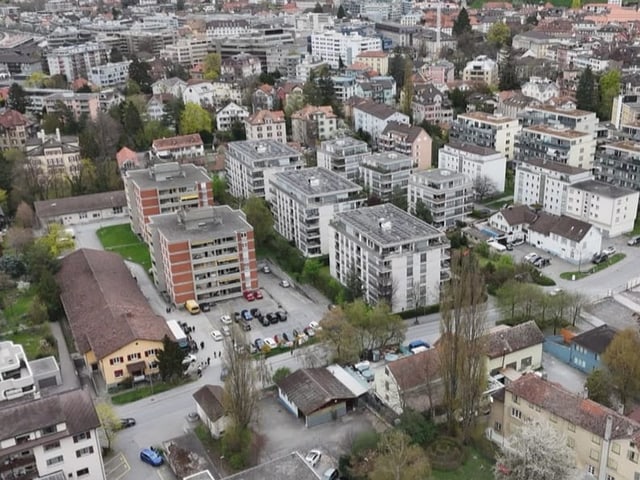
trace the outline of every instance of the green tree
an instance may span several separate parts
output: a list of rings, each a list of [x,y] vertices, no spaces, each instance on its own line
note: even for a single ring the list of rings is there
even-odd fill
[[[199,105],[192,102],[188,102],[185,107],[180,117],[180,126],[179,130],[182,135],[203,132],[212,133],[212,120],[209,112]]]
[[[607,372],[600,369],[595,369],[588,376],[585,383],[585,387],[587,390],[588,398],[600,404],[608,407],[612,406],[611,398],[612,386]]]
[[[576,10],[580,10],[582,5],[582,4],[581,0],[572,0],[571,3],[571,9]]]
[[[171,130],[159,121],[155,120],[150,120],[145,122],[142,131],[138,132],[135,142],[136,148],[140,150],[145,150],[150,148],[152,143],[155,139],[171,137],[173,134]]]
[[[431,468],[429,460],[425,451],[417,445],[411,443],[411,439],[408,435],[400,430],[394,429],[390,429],[382,435],[377,447],[377,455],[375,455],[374,466],[369,476],[370,480],[422,480],[431,477]]]
[[[11,109],[19,111],[21,113],[25,113],[29,102],[25,91],[22,86],[14,82],[10,87],[8,92],[7,103],[7,107]]]
[[[185,109],[185,105],[181,97],[179,97],[171,100],[165,105],[164,112],[161,122],[164,125],[172,129],[176,132],[180,131],[179,130],[180,121],[182,114]]]
[[[291,370],[287,367],[280,367],[274,372],[273,377],[273,382],[276,384],[291,374]]]
[[[576,105],[578,109],[594,112],[598,112],[598,95],[595,75],[593,73],[590,67],[587,67],[580,75],[576,91]]]
[[[391,203],[401,209],[407,212],[408,204],[407,192],[398,185],[396,185],[392,192],[391,199]]]
[[[469,16],[467,10],[463,7],[455,20],[453,24],[452,31],[453,35],[457,37],[463,34],[472,32]]]
[[[499,66],[499,88],[501,91],[506,90],[514,90],[520,88],[520,84],[517,76],[515,60],[512,48],[508,46],[508,52],[504,59]]]
[[[356,268],[353,264],[347,273],[345,281],[346,294],[345,299],[348,303],[358,299],[362,298],[364,294],[364,290],[362,282]]]
[[[416,202],[413,214],[418,218],[422,220],[427,223],[432,223],[433,219],[432,215],[429,209],[423,201],[422,199],[418,198]]]
[[[34,72],[25,80],[25,85],[32,88],[42,88],[44,85],[45,79],[48,79],[47,75],[42,72]]]
[[[328,311],[320,322],[322,329],[316,333],[320,341],[326,343],[328,347],[332,350],[334,361],[341,364],[353,363],[358,361],[361,351],[359,348],[358,335],[357,330],[352,323],[348,321],[344,311],[340,306]]]
[[[111,48],[109,56],[110,62],[114,63],[118,62],[122,62],[124,59],[123,55],[117,47],[113,47]]]
[[[313,13],[323,13],[323,8],[322,6],[318,1],[315,5],[314,10],[313,8]]]
[[[609,120],[611,117],[613,102],[614,98],[620,93],[621,85],[621,74],[619,70],[615,69],[608,71],[601,76],[599,80],[599,101],[598,116],[600,120]]]
[[[258,197],[252,196],[245,201],[242,209],[247,217],[247,222],[251,224],[254,230],[254,238],[257,246],[261,247],[267,244],[273,234],[273,217],[264,199]]]
[[[152,80],[150,72],[151,68],[149,64],[140,60],[137,56],[134,56],[129,66],[129,78],[138,85],[142,93],[148,94],[152,94]]]
[[[43,270],[36,286],[37,294],[45,306],[49,319],[53,320],[57,320],[63,315],[63,308],[60,299],[60,290],[56,281],[52,273],[47,270]]]
[[[220,76],[221,66],[221,58],[220,54],[216,53],[209,53],[204,59],[203,64],[204,78],[210,81],[214,81]]]
[[[507,24],[499,21],[493,24],[489,29],[487,33],[487,41],[495,47],[500,48],[504,46],[509,44],[511,39],[511,30]]]
[[[124,138],[124,144],[131,148],[136,148],[138,136],[143,132],[144,123],[136,106],[131,100],[127,100],[118,106],[119,112],[119,116],[120,122],[123,128]]]
[[[163,339],[163,348],[157,354],[158,366],[160,375],[163,381],[175,381],[181,378],[184,372],[183,361],[185,357],[185,352],[181,350],[178,344],[165,335]]]
[[[398,427],[403,431],[411,438],[412,442],[423,447],[429,444],[437,437],[438,433],[436,425],[423,414],[414,410],[407,408],[405,408],[400,416]]]
[[[413,72],[413,62],[409,57],[405,62],[404,77],[402,90],[401,95],[401,111],[410,117],[412,116],[412,103],[414,95]]]
[[[121,423],[119,418],[111,405],[105,402],[96,403],[95,408],[107,441],[107,451],[111,450],[112,445],[117,435],[117,433],[121,428]]]
[[[337,15],[336,15],[338,19],[342,19],[342,18],[346,17],[346,13],[344,8],[343,5],[340,5],[337,11]]]
[[[466,112],[467,108],[467,95],[463,91],[456,87],[455,89],[449,91],[448,94],[449,100],[450,100],[455,113],[458,114]]]
[[[630,402],[640,391],[640,357],[638,353],[640,350],[640,337],[638,333],[635,329],[629,328],[616,334],[602,356],[603,363],[607,367],[610,379],[614,389],[618,396],[620,402],[626,410]]]

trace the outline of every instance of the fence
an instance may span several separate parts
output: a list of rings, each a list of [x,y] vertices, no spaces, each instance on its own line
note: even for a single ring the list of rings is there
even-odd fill
[[[568,364],[570,363],[570,347],[564,344],[564,339],[561,335],[546,337],[543,344],[543,350],[565,363]]]

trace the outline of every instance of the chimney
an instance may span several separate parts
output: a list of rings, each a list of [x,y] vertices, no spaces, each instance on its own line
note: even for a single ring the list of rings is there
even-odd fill
[[[56,128],[56,138],[58,142],[61,142],[61,138],[60,129],[58,128]]]

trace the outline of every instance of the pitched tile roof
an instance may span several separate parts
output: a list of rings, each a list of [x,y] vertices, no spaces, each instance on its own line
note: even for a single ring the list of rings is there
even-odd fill
[[[290,115],[292,119],[309,119],[310,116],[318,113],[322,113],[328,118],[336,118],[337,116],[335,115],[331,106],[320,106],[308,105]]]
[[[106,192],[69,197],[51,200],[39,201],[34,202],[34,209],[37,217],[43,220],[56,216],[108,208],[123,207],[127,206],[126,196],[124,190],[119,191]]]
[[[88,249],[79,249],[63,258],[60,269],[56,276],[61,292],[61,298],[76,345],[82,354],[92,350],[99,360],[137,340],[162,341],[165,335],[172,337],[165,320],[153,312],[136,281],[120,256],[110,252]]]
[[[613,439],[629,438],[634,439],[637,444],[640,440],[640,424],[620,414],[613,410],[581,396],[567,391],[560,385],[543,379],[533,373],[523,375],[506,386],[506,390],[535,405],[602,438],[605,434],[607,418],[611,417],[613,423],[611,437]]]
[[[387,135],[394,134],[399,135],[405,137],[405,141],[409,143],[413,143],[423,131],[426,133],[423,128],[414,125],[410,125],[394,121],[387,122],[387,124],[382,133],[382,135]]]
[[[285,122],[285,113],[281,110],[276,111],[264,110],[259,110],[247,118],[246,122],[252,125],[257,125],[266,123],[277,122]]]
[[[572,338],[572,343],[579,345],[590,351],[601,355],[606,349],[619,331],[605,324],[600,326],[579,334]]]
[[[193,397],[203,410],[210,421],[214,422],[225,415],[223,404],[224,390],[221,386],[208,384],[202,387],[193,393]]]
[[[387,364],[387,367],[395,379],[398,386],[402,391],[407,391],[422,386],[440,377],[438,371],[440,364],[439,356],[437,348],[432,348],[426,351],[404,357]]]
[[[538,215],[529,207],[525,205],[516,205],[503,209],[499,212],[504,218],[507,223],[512,226],[516,225],[529,224],[535,221]]]
[[[176,148],[182,148],[192,146],[200,146],[204,144],[198,132],[194,134],[184,135],[167,138],[157,139],[153,141],[152,148],[155,150],[170,150]]]
[[[376,103],[372,101],[365,101],[354,106],[354,108],[364,112],[375,117],[379,119],[384,120],[392,116],[398,112],[393,108],[387,105],[383,104]]]
[[[486,335],[485,342],[485,351],[487,356],[491,359],[497,358],[503,355],[519,351],[535,345],[542,344],[544,340],[544,336],[534,321],[529,321],[522,324],[507,328],[503,328],[493,331]]]
[[[32,123],[26,116],[21,113],[17,111],[12,109],[8,109],[0,115],[0,126],[9,129],[15,128],[19,126],[26,126]]]
[[[301,369],[294,372],[278,382],[278,386],[292,403],[305,415],[311,414],[334,400],[352,399],[354,396],[350,390],[344,385],[325,368],[314,368],[310,369]]]

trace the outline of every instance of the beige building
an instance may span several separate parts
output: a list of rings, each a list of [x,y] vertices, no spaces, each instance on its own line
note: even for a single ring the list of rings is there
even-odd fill
[[[586,169],[593,169],[596,146],[596,140],[590,133],[568,129],[562,125],[551,126],[539,124],[523,128],[517,137],[516,148],[516,160],[525,162],[532,158],[544,161],[554,161],[574,167]]]
[[[35,126],[33,122],[16,110],[8,109],[0,115],[0,150],[11,149],[24,149],[26,145],[27,140],[33,132]]]
[[[463,81],[470,82],[484,83],[489,86],[497,85],[499,79],[498,74],[498,66],[496,62],[486,56],[482,55],[467,63],[467,64],[463,70],[462,77]]]
[[[546,380],[534,373],[528,373],[511,382],[502,390],[493,395],[490,420],[493,431],[507,438],[517,430],[530,422],[545,422],[565,436],[567,445],[574,453],[572,460],[580,471],[600,480],[636,480],[640,472],[639,460],[640,456],[640,424],[606,407],[585,398],[581,395],[571,393],[558,384]]]
[[[503,154],[509,162],[514,159],[515,145],[516,134],[521,130],[517,119],[497,114],[494,115],[483,112],[467,112],[458,116],[450,132],[450,136],[462,142],[469,143],[484,147],[491,148]]]
[[[75,177],[80,174],[81,164],[79,141],[78,137],[72,136],[61,136],[58,128],[55,135],[46,135],[44,131],[40,131],[37,137],[26,142],[26,154],[29,168],[33,169],[39,176],[47,178],[58,177]]]
[[[356,62],[366,65],[375,70],[381,75],[387,75],[389,68],[389,55],[382,51],[364,51],[356,56]]]
[[[525,323],[511,327],[503,325],[494,328],[485,336],[485,352],[487,359],[487,372],[491,375],[496,375],[501,369],[510,368],[517,371],[534,370],[540,369],[542,365],[542,356],[544,336],[533,320]]]
[[[169,59],[180,64],[185,67],[190,68],[196,64],[203,61],[208,53],[208,42],[206,36],[194,36],[190,37],[184,37],[179,39],[173,44],[166,47],[160,52],[160,57]]]
[[[378,147],[382,150],[387,151],[394,151],[409,156],[413,159],[413,167],[419,170],[423,170],[431,168],[432,162],[432,140],[425,130],[418,126],[413,126],[393,121],[389,121],[377,140]]]
[[[247,140],[263,140],[268,139],[286,143],[287,137],[285,115],[282,110],[276,111],[264,110],[260,110],[249,116],[244,122]]]
[[[291,115],[292,133],[292,140],[308,146],[315,146],[316,142],[331,139],[335,137],[337,129],[337,115],[335,115],[331,106],[316,106],[308,105]]]

